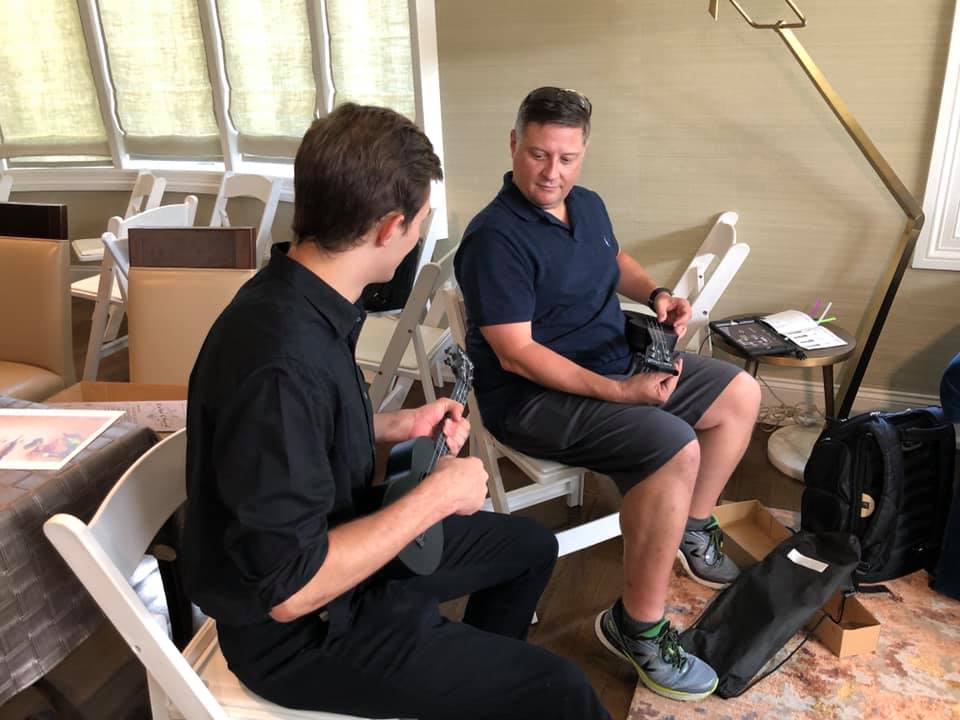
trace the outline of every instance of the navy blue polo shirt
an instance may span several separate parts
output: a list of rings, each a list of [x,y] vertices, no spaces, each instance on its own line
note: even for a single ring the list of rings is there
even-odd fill
[[[616,292],[620,276],[616,259],[619,249],[607,211],[597,193],[575,185],[566,198],[569,226],[528,201],[513,182],[512,173],[505,174],[503,186],[496,198],[470,222],[455,258],[455,273],[464,297],[468,316],[467,351],[475,366],[474,383],[484,423],[496,433],[503,415],[509,413],[538,386],[519,376],[502,369],[496,355],[480,333],[481,326],[531,321],[534,340],[584,367],[604,375],[626,372],[631,358],[624,334],[624,319]]]

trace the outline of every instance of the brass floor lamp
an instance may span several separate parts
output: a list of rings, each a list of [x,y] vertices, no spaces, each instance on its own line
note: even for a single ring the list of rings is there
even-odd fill
[[[752,28],[772,30],[782,39],[830,108],[906,215],[907,220],[896,251],[871,301],[857,334],[857,350],[845,367],[839,393],[840,400],[836,414],[839,419],[848,417],[880,334],[882,330],[912,254],[924,221],[922,207],[906,188],[792,31],[806,26],[806,19],[793,0],[784,0],[797,19],[789,21],[780,20],[770,23],[761,23],[754,21],[737,0],[728,0]],[[720,0],[710,0],[709,11],[715,20],[718,16]]]

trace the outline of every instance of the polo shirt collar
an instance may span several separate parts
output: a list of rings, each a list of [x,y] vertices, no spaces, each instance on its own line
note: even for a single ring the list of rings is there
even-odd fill
[[[319,277],[301,264],[287,257],[291,242],[273,244],[267,270],[286,282],[303,295],[306,299],[330,324],[338,335],[347,339],[358,330],[366,316],[365,312],[356,304],[351,303]]]
[[[528,200],[514,183],[512,170],[504,174],[504,181],[498,197],[512,212],[525,221],[529,222],[544,221],[568,229],[575,241],[581,240],[577,232],[576,199],[577,187],[572,188],[565,200],[570,221],[568,225],[563,223],[553,215],[536,206]]]

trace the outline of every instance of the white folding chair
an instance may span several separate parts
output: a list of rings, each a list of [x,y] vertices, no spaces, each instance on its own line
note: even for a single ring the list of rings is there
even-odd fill
[[[99,275],[74,282],[71,286],[71,294],[75,297],[94,300],[96,304],[93,313],[83,376],[83,380],[96,380],[100,359],[127,346],[127,338],[118,335],[126,304],[127,271],[129,267],[125,243],[128,229],[132,227],[184,227],[193,225],[197,206],[197,197],[190,195],[180,204],[163,206],[142,212],[125,219],[116,216],[110,219],[105,237],[111,246],[111,252],[105,252]],[[121,258],[122,262],[114,263],[114,255]]]
[[[220,650],[214,620],[208,619],[181,654],[131,587],[129,579],[164,522],[186,499],[185,467],[186,433],[182,429],[153,447],[125,472],[88,524],[69,514],[56,514],[45,523],[43,531],[146,669],[153,720],[229,720],[348,720],[348,716],[330,713],[290,710],[264,700],[245,688],[228,668]]]
[[[443,316],[436,311],[443,307],[430,303],[442,278],[444,268],[455,249],[437,261],[425,264],[418,274],[406,303],[399,315],[368,316],[358,339],[355,358],[360,368],[375,375],[370,390],[371,402],[376,411],[400,408],[414,380],[420,380],[426,401],[431,402],[437,398],[434,387],[443,385],[438,365],[442,362],[443,352],[452,342],[449,328],[438,327]]]
[[[11,175],[0,173],[0,202],[7,202],[11,193],[13,178]]]
[[[559,462],[532,457],[513,449],[497,440],[484,427],[475,394],[472,390],[467,398],[471,426],[470,443],[471,454],[480,457],[488,474],[489,495],[484,509],[506,514],[551,499],[565,496],[569,507],[582,505],[586,468],[569,466]],[[620,535],[619,513],[614,513],[576,526],[556,534],[559,545],[559,555],[563,556],[592,546]],[[466,317],[460,290],[454,287],[444,287],[437,293],[439,302],[444,302],[454,342],[464,347],[466,342]],[[504,487],[499,467],[499,458],[506,458],[525,474],[532,482],[528,485],[508,491]]]
[[[166,186],[166,178],[154,176],[150,171],[140,171],[134,184],[123,218],[129,218],[138,213],[155,208],[159,206]],[[78,259],[82,262],[100,261],[103,257],[104,249],[100,238],[85,238],[73,240],[71,244]]]
[[[678,281],[673,285],[673,295],[687,299],[692,305],[692,317],[685,335],[678,341],[677,350],[689,347],[694,351],[699,350],[704,340],[709,338],[708,324],[712,310],[749,254],[751,248],[746,243],[738,242],[735,226],[739,218],[737,212],[727,211],[720,215]],[[622,308],[649,313],[645,305],[623,302]]]
[[[268,257],[272,242],[271,231],[280,197],[281,187],[281,179],[272,179],[265,176],[253,174],[240,174],[228,171],[224,175],[213,207],[209,227],[229,227],[231,223],[227,211],[228,201],[233,198],[248,197],[256,199],[263,203],[263,211],[257,224],[257,233],[256,244],[258,263],[262,264]]]
[[[472,390],[467,397],[471,427],[471,453],[480,457],[488,473],[489,496],[486,509],[508,514],[513,511],[557,497],[566,496],[568,506],[582,505],[585,468],[568,466],[558,462],[534,458],[512,449],[500,442],[489,433],[483,425],[475,395]],[[466,347],[466,326],[463,302],[458,289],[449,287],[439,290],[439,301],[445,303],[453,340],[462,347]],[[532,480],[532,484],[506,492],[500,475],[498,461],[502,457],[507,458]]]

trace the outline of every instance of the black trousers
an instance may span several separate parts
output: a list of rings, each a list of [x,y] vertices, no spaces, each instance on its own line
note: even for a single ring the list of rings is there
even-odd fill
[[[451,517],[444,520],[445,548],[440,568],[430,576],[412,576],[393,563],[355,591],[349,623],[342,630],[312,615],[284,624],[272,622],[239,628],[218,625],[222,650],[233,672],[255,693],[282,706],[373,717],[414,718],[421,720],[552,720],[610,718],[578,665],[524,640],[537,603],[556,562],[557,546],[554,535],[534,520],[484,512],[468,517]],[[463,622],[452,622],[441,617],[437,603],[470,594]]]

